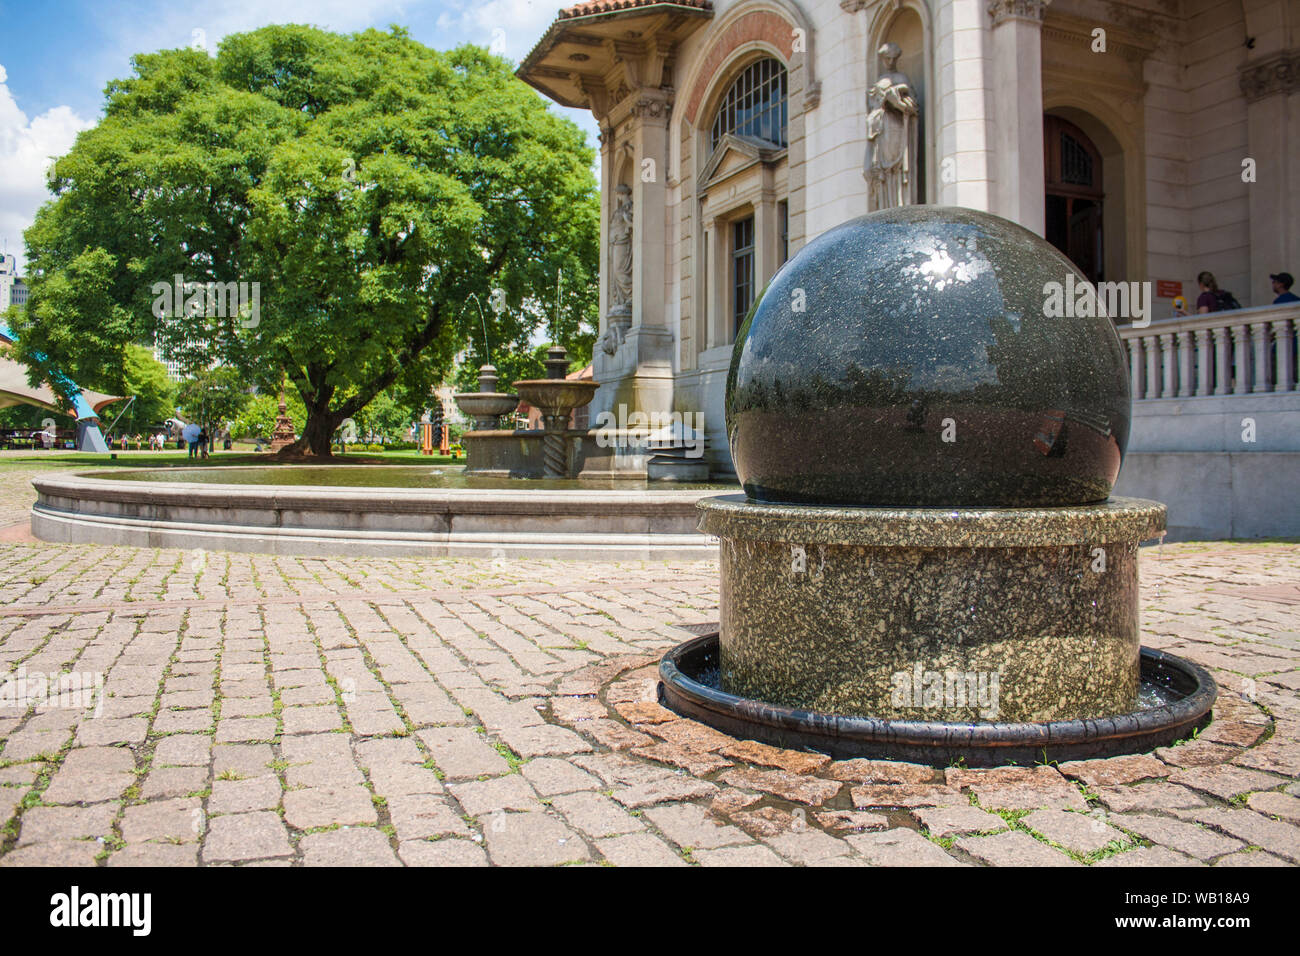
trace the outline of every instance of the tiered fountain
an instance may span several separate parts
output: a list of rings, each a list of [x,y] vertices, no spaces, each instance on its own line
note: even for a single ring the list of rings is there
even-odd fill
[[[480,368],[479,392],[455,394],[454,398],[461,410],[474,419],[475,429],[465,434],[462,440],[467,450],[466,474],[491,475],[506,477],[570,478],[576,474],[580,456],[582,434],[568,428],[571,411],[589,403],[599,385],[592,380],[570,380],[565,378],[568,366],[567,351],[561,346],[552,346],[545,362],[548,378],[516,381],[517,396],[496,392],[498,377],[493,366],[485,365]],[[543,417],[543,430],[516,429],[502,430],[497,428],[501,416],[515,410],[521,400],[539,409]]]
[[[1139,645],[1138,546],[1165,529],[1165,507],[1157,502],[1108,497],[1119,472],[1129,429],[1130,401],[1123,349],[1110,318],[1087,309],[1049,318],[1044,298],[1072,275],[1079,288],[1087,281],[1045,240],[999,217],[964,209],[915,205],[862,217],[820,236],[783,267],[752,309],[736,340],[726,393],[727,438],[745,494],[702,500],[700,529],[721,539],[721,631],[674,648],[661,663],[661,698],[668,707],[731,733],[842,757],[868,756],[976,766],[1129,753],[1171,742],[1208,723],[1215,683],[1199,666]]]

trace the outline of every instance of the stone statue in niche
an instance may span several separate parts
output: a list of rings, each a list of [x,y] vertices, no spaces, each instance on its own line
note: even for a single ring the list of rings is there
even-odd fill
[[[633,205],[631,187],[620,183],[616,188],[616,205],[611,217],[610,240],[609,306],[607,314],[607,329],[601,340],[601,347],[606,354],[613,355],[622,343],[626,329],[630,327],[632,312],[633,270]]]
[[[902,52],[897,44],[888,41],[878,51],[882,68],[880,76],[868,93],[867,146],[864,173],[869,185],[870,209],[875,210],[914,204],[918,201],[916,168],[920,158],[918,154],[919,105],[907,75],[895,69]]]

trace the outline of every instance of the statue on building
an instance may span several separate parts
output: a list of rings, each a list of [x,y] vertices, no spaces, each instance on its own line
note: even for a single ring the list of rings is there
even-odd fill
[[[867,152],[863,173],[869,183],[870,205],[872,211],[917,203],[918,199],[916,170],[920,159],[918,145],[919,105],[908,77],[895,68],[902,52],[897,44],[888,41],[878,51],[882,67],[881,75],[868,93]]]
[[[626,329],[631,326],[633,281],[633,204],[631,187],[620,183],[616,188],[616,205],[611,217],[610,240],[609,307],[607,313],[607,328],[601,342],[602,348],[607,354],[613,355],[622,343]]]

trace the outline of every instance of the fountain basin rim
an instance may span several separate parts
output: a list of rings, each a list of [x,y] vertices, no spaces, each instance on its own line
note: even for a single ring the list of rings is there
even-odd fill
[[[740,738],[753,739],[776,746],[824,753],[835,759],[884,758],[940,765],[963,759],[970,766],[1035,763],[1039,761],[1089,759],[1144,752],[1172,743],[1208,724],[1218,688],[1211,674],[1191,661],[1154,649],[1141,647],[1141,667],[1144,682],[1160,677],[1186,694],[1166,704],[1105,717],[1043,722],[994,722],[982,723],[898,720],[829,714],[739,697],[701,683],[689,675],[710,652],[716,657],[719,635],[715,632],[686,641],[669,650],[660,661],[659,702],[671,711]]]
[[[1167,510],[1163,504],[1150,500],[1115,496],[1095,504],[1042,507],[969,508],[862,507],[776,504],[756,501],[741,493],[702,498],[698,503],[700,532],[727,539],[890,548],[991,548],[1068,546],[1109,541],[1141,542],[1164,534]]]

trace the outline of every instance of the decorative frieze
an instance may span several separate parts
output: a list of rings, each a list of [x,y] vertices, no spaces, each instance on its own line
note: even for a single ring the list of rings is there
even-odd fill
[[[1028,20],[1041,23],[1050,0],[990,0],[987,7],[987,11],[992,20],[995,27],[1008,20],[1017,19]]]
[[[1240,88],[1249,103],[1274,94],[1290,94],[1300,90],[1300,50],[1289,50],[1274,55],[1260,62],[1248,64],[1240,70]]]

